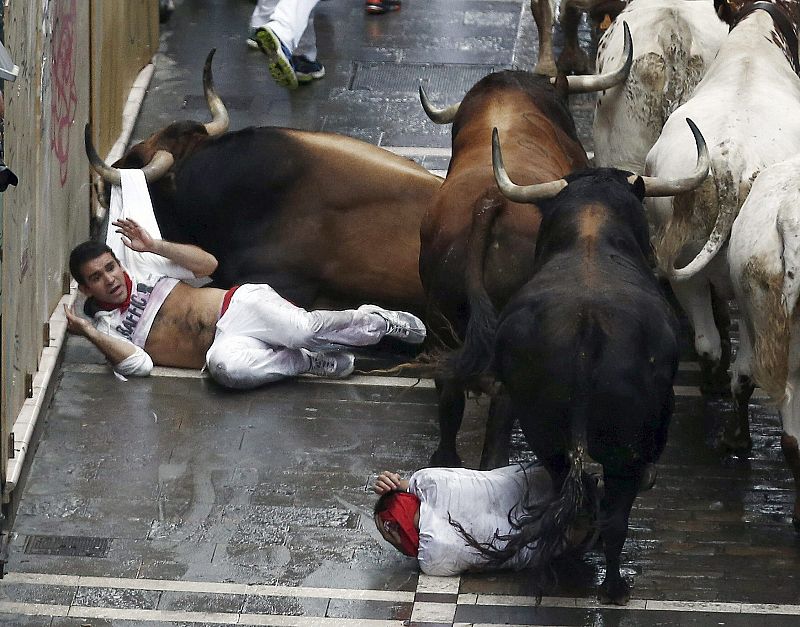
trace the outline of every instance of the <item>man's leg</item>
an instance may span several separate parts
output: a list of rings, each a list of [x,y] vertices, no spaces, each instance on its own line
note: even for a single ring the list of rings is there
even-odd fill
[[[267,24],[258,28],[254,36],[261,50],[269,59],[268,67],[271,75],[277,83],[290,89],[297,88],[298,80],[292,61],[292,53],[298,45],[303,34],[309,27],[309,20],[312,10],[320,0],[279,0]],[[313,32],[313,23],[310,28]]]
[[[344,378],[353,372],[354,356],[346,352],[330,353],[315,353],[305,350],[269,346],[254,338],[225,334],[218,334],[206,356],[207,367],[210,375],[216,382],[223,386],[236,389],[250,389],[288,377],[308,373],[323,377]]]
[[[376,344],[384,337],[389,336],[413,343],[420,343],[425,338],[425,327],[419,319],[407,313],[389,311],[373,305],[365,305],[356,310],[332,311],[307,311],[285,300],[266,284],[241,286],[235,294],[229,310],[218,323],[217,327],[224,331],[228,328],[237,335],[243,335],[256,338],[268,345],[317,350],[328,347],[332,344],[350,346],[363,346]]]

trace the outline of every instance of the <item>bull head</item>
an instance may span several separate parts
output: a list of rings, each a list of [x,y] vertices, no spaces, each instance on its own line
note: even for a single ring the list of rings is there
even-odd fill
[[[632,186],[639,178],[643,182],[646,196],[652,197],[661,196],[671,196],[694,189],[700,185],[708,175],[710,164],[710,158],[704,138],[697,127],[691,119],[686,118],[695,140],[697,151],[697,159],[695,170],[687,177],[672,179],[632,175],[627,180]],[[493,167],[497,184],[503,195],[513,201],[523,203],[532,203],[555,197],[567,184],[567,180],[561,179],[549,182],[524,186],[514,184],[509,177],[504,166],[497,128],[493,128],[492,151]]]
[[[114,165],[131,166],[128,164],[139,162],[148,182],[155,182],[165,176],[173,166],[180,143],[195,143],[186,141],[187,134],[195,135],[199,134],[206,138],[222,135],[229,127],[229,116],[223,102],[214,89],[211,65],[216,49],[211,49],[204,64],[203,81],[205,98],[212,116],[212,121],[205,124],[183,123],[176,123],[156,133],[130,150]],[[120,184],[121,177],[117,167],[109,166],[99,157],[92,143],[90,127],[87,123],[85,130],[85,148],[91,167],[101,176],[103,183]],[[101,183],[98,193],[101,203],[109,197]]]
[[[625,60],[617,69],[599,75],[579,76],[563,76],[550,78],[551,84],[556,85],[558,81],[567,81],[567,93],[586,93],[608,89],[625,81],[631,68],[633,60],[633,48],[631,35],[627,23],[623,22],[624,34],[624,41],[623,56]],[[436,124],[447,124],[453,122],[461,104],[458,102],[442,108],[437,108],[430,102],[422,85],[420,83],[419,92],[421,104],[427,116]]]

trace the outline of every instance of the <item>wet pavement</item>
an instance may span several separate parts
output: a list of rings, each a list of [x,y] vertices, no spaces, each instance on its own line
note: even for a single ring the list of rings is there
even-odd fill
[[[370,483],[384,467],[408,474],[426,464],[437,438],[435,393],[431,381],[362,375],[342,383],[303,378],[244,393],[224,391],[194,371],[160,369],[149,379],[123,382],[114,378],[87,342],[70,337],[63,366],[19,506],[5,579],[0,584],[0,623],[15,625],[354,625],[517,624],[548,625],[800,625],[800,543],[788,520],[794,489],[780,452],[778,415],[758,397],[752,402],[754,453],[746,461],[721,457],[706,445],[707,436],[731,405],[706,401],[698,395],[698,369],[687,349],[676,384],[677,408],[656,487],[636,500],[624,554],[624,574],[633,582],[632,601],[626,608],[598,607],[593,593],[604,572],[600,554],[556,564],[558,584],[536,609],[526,573],[499,573],[447,578],[421,577],[414,563],[381,541],[372,523]],[[184,0],[165,30],[156,72],[135,131],[138,138],[178,118],[207,119],[199,76],[207,49],[216,46],[215,75],[218,90],[230,109],[233,128],[266,123],[340,132],[403,151],[433,171],[447,168],[450,131],[424,119],[415,94],[419,75],[428,80],[434,101],[456,101],[477,78],[498,67],[532,67],[533,27],[526,1],[406,0],[400,13],[365,17],[361,2],[328,1],[317,7],[318,47],[328,76],[290,95],[270,82],[261,55],[243,44],[252,3],[241,0]],[[480,454],[486,399],[471,400],[458,445],[466,464],[475,467]],[[574,108],[585,137],[590,128],[591,99],[583,99]],[[372,353],[360,353],[357,366],[363,370],[379,362]],[[516,457],[527,457],[517,433]]]

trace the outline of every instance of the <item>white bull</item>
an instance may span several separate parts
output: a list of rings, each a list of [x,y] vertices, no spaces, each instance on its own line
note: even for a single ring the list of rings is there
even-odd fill
[[[632,0],[600,38],[597,54],[597,71],[602,72],[604,67],[616,67],[619,63],[623,48],[622,20],[629,25],[633,42],[634,62],[628,77],[622,85],[611,88],[598,97],[594,121],[595,164],[600,167],[616,167],[642,175],[647,154],[656,141],[669,115],[689,98],[711,64],[728,32],[728,26],[714,12],[713,0]]]
[[[719,11],[734,27],[722,45],[716,58],[690,99],[670,116],[658,140],[647,156],[645,172],[657,177],[675,177],[690,171],[693,140],[683,120],[691,116],[706,137],[711,154],[713,175],[697,190],[670,198],[654,199],[649,203],[655,236],[654,242],[659,268],[670,280],[676,296],[686,312],[694,329],[695,345],[707,384],[727,381],[727,354],[723,360],[722,343],[712,307],[712,290],[719,296],[729,296],[731,286],[726,257],[718,254],[726,244],[735,218],[757,174],[766,167],[795,155],[800,145],[800,84],[795,65],[797,47],[796,30],[800,17],[799,0],[781,0],[780,6],[761,1],[737,23],[723,0],[717,0]],[[735,452],[748,451],[751,445],[747,420],[747,390],[733,387],[737,395],[739,420],[723,434],[724,444]],[[676,270],[675,265],[688,263],[685,267]],[[753,3],[745,0],[744,11]]]
[[[743,322],[740,326],[740,343],[733,369],[733,388],[752,388],[752,379],[778,404],[782,423],[781,449],[794,476],[796,487],[800,486],[800,451],[797,446],[800,435],[800,312],[797,307],[800,294],[800,156],[765,169],[759,174],[732,228],[728,251],[730,274]],[[796,493],[793,517],[794,527],[800,532],[800,500]]]

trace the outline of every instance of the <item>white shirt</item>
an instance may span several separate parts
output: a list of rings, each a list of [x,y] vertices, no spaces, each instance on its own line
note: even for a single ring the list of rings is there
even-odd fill
[[[487,565],[487,558],[468,545],[462,536],[449,522],[448,516],[462,525],[467,532],[480,542],[492,542],[497,531],[504,535],[512,530],[507,517],[510,510],[524,499],[528,481],[531,486],[530,502],[540,502],[550,498],[552,487],[549,475],[543,467],[513,465],[489,471],[481,471],[458,468],[428,468],[415,472],[410,479],[408,491],[420,498],[419,541],[418,559],[421,570],[427,575],[448,576],[470,571],[484,570]],[[535,549],[525,547],[499,567],[520,570],[529,565],[535,555]]]

